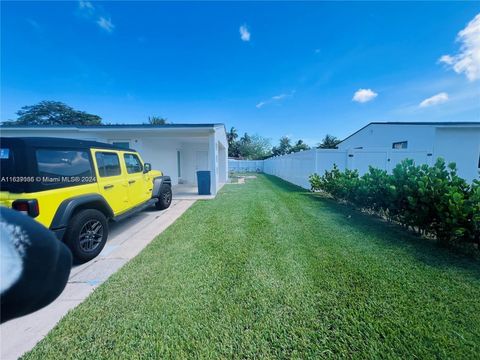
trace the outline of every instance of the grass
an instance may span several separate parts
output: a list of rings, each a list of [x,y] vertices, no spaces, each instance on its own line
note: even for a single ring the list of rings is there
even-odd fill
[[[101,286],[83,303],[70,313],[24,358],[28,359],[161,358],[415,358],[478,358],[480,351],[480,264],[474,260],[456,255],[380,221],[318,197],[276,178],[261,175],[243,185],[226,185],[215,200],[198,202],[139,255]]]

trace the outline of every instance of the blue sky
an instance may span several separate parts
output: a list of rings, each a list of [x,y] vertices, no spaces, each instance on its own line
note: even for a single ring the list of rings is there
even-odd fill
[[[1,2],[1,120],[13,119],[19,107],[43,100],[60,100],[80,110],[100,115],[106,123],[142,123],[151,115],[161,115],[176,123],[221,122],[242,132],[257,133],[271,139],[275,143],[283,134],[315,145],[327,132],[342,138],[371,121],[480,121],[480,15],[479,2],[442,2],[408,3],[376,2],[235,3],[227,2],[194,3],[144,2]]]

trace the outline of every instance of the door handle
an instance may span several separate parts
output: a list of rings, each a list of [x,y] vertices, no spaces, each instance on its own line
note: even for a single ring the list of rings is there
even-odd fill
[[[132,184],[136,182],[136,180],[131,180],[127,182],[130,184]]]
[[[104,188],[105,189],[109,189],[114,187],[114,185],[110,184],[109,185],[105,185]]]

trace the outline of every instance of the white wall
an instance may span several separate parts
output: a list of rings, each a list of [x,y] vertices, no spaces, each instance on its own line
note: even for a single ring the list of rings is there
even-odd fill
[[[480,127],[472,128],[448,128],[437,128],[434,146],[434,153],[435,157],[442,157],[448,162],[455,162],[457,166],[459,176],[471,180],[479,177],[480,141]]]
[[[211,174],[211,193],[216,194],[220,187],[220,184],[224,182],[228,179],[228,164],[227,160],[228,148],[228,143],[224,125],[217,125],[212,133],[210,134],[208,142],[208,155],[209,170]],[[221,151],[222,156],[219,155]]]
[[[144,161],[152,164],[152,169],[159,170],[163,172],[166,175],[170,176],[174,185],[178,184],[177,157],[177,150],[181,150],[181,144],[179,141],[164,139],[166,138],[144,138],[139,141],[137,146],[131,146],[140,153]]]
[[[226,183],[228,179],[228,152],[227,148],[225,148],[221,142],[217,142],[218,147],[218,151],[219,171],[219,182],[222,183]]]
[[[352,148],[363,147],[364,149],[379,148],[384,148],[391,149],[394,142],[408,141],[408,150],[419,150],[432,151],[435,137],[435,126],[431,125],[407,125],[385,124],[370,124],[363,129],[356,133],[339,144],[338,149],[345,150]]]

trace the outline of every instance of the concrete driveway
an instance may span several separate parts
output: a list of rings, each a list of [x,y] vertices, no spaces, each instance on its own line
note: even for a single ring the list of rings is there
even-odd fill
[[[169,226],[193,204],[196,200],[173,200],[169,209],[163,211],[147,210],[121,222],[111,224],[108,242],[100,255],[95,259],[89,262],[73,268],[67,285],[60,297],[47,307],[34,313],[8,322],[0,326],[0,359],[5,360],[16,359],[26,352],[32,349],[58,322],[67,312],[79,304],[97,287],[107,279],[127,262],[134,257],[159,234]]]

